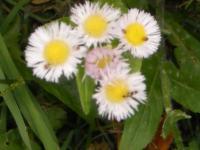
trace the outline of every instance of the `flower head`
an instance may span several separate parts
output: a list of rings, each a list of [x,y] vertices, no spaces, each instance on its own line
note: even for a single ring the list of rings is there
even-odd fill
[[[147,58],[157,50],[160,43],[161,38],[160,34],[160,30],[156,20],[150,14],[140,10],[136,9],[130,9],[127,14],[124,14],[121,18],[117,24],[120,25],[116,28],[116,32],[115,30],[116,35],[120,40],[120,45],[119,47],[125,51],[129,50],[135,57],[142,58]]]
[[[123,60],[122,59],[119,52],[114,49],[102,48],[95,48],[88,52],[88,53],[86,56],[85,64],[86,70],[86,74],[87,74],[98,81],[99,80],[102,78],[102,74],[106,72],[106,71],[110,69],[114,69],[115,67],[119,65],[127,68],[128,66],[128,64]]]
[[[77,68],[77,64],[81,62],[80,57],[81,59],[84,55],[85,51],[84,47],[78,46],[81,44],[77,36],[77,33],[68,26],[66,24],[57,22],[53,22],[44,26],[38,27],[30,36],[28,45],[25,51],[25,56],[27,63],[29,67],[33,68],[33,72],[34,74],[42,79],[44,78],[48,81],[58,82],[59,77],[63,74],[68,78],[72,76],[72,74],[76,72]]]
[[[144,83],[144,76],[139,73],[128,74],[130,70],[118,67],[114,70],[111,70],[104,75],[103,78],[100,83],[100,87],[96,90],[96,92],[93,96],[93,98],[97,100],[96,101],[98,105],[98,110],[100,115],[108,117],[108,119],[115,119],[118,121],[125,119],[129,117],[134,114],[137,109],[137,108],[140,103],[144,103],[146,98],[146,94],[145,91],[146,87]]]
[[[72,13],[71,18],[73,22],[77,25],[77,29],[82,36],[82,41],[86,43],[87,46],[96,46],[103,43],[108,42],[113,38],[113,29],[116,24],[115,21],[119,18],[120,14],[120,11],[109,6],[110,5],[105,4],[102,6],[98,3],[92,3],[86,0],[85,4],[76,5],[73,9],[72,7]]]

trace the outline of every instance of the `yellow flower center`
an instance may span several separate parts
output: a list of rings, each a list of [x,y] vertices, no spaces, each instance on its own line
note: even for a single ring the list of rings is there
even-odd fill
[[[110,56],[107,56],[103,57],[100,59],[96,61],[96,64],[98,68],[102,69],[106,67],[112,60]]]
[[[125,37],[128,42],[133,45],[136,46],[142,45],[147,39],[147,35],[143,25],[142,25],[138,23],[131,23],[133,24],[129,24],[125,29]]]
[[[111,83],[107,85],[106,85],[105,89],[105,93],[108,100],[112,102],[117,103],[121,102],[125,100],[125,96],[128,95],[129,91],[129,89],[127,83],[123,80],[118,79],[116,80],[115,80]]]
[[[102,36],[105,32],[107,28],[107,24],[108,26],[106,19],[103,17],[99,15],[92,15],[90,16],[85,20],[84,25],[84,29],[87,34],[93,37],[97,38]]]
[[[65,42],[61,40],[54,40],[50,41],[45,47],[44,54],[45,59],[47,60],[48,64],[53,65],[57,65],[62,64],[68,59],[70,51],[69,52],[69,47],[66,42]]]

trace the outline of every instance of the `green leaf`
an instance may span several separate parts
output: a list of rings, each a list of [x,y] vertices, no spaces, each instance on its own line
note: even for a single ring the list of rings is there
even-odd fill
[[[165,139],[170,133],[171,131],[172,133],[175,128],[176,124],[179,120],[186,119],[192,118],[184,112],[180,110],[175,109],[177,110],[172,110],[168,112],[165,120],[163,124],[162,131],[162,135]]]
[[[90,114],[87,115],[83,112],[79,98],[79,93],[77,92],[77,88],[75,84],[76,81],[74,80],[69,81],[65,80],[63,80],[58,84],[53,83],[49,83],[45,81],[40,80],[36,80],[36,82],[40,84],[40,86],[44,88],[47,92],[53,95],[66,105],[68,107],[89,123],[93,123],[95,115],[96,115],[95,108],[93,105],[91,108]]]
[[[123,0],[124,5],[126,5],[126,7],[131,8],[137,8],[144,9],[148,9],[148,1],[146,0]]]
[[[67,119],[67,115],[65,111],[60,107],[59,107],[54,106],[46,108],[46,111],[45,109],[48,119],[49,117],[49,120],[51,124],[54,129],[54,130],[58,130],[59,129],[63,126]]]
[[[85,116],[82,110],[78,95],[78,93],[76,91],[76,87],[75,87],[73,82],[69,81],[63,81],[60,83],[59,84],[51,83],[44,81],[40,80],[36,80],[36,82],[40,84],[40,86],[44,88],[47,92],[55,96],[56,97],[68,107],[78,114],[80,116],[83,118],[85,118]],[[75,82],[74,79],[73,81]]]
[[[64,80],[60,80],[62,81],[58,84],[59,83],[51,83],[41,80],[34,80],[49,93],[53,95],[57,98],[69,108],[79,115],[79,116],[85,120],[90,124],[92,125],[94,123],[94,119],[96,115],[96,108],[94,104],[94,103],[91,102],[90,111],[90,113],[86,115],[83,111],[83,109],[82,109],[78,91],[76,86],[76,82],[75,80],[71,80],[69,81],[65,79]]]
[[[103,4],[107,3],[108,4],[113,6],[117,8],[120,8],[122,12],[127,12],[128,10],[126,6],[124,5],[123,0],[99,0],[97,1]]]
[[[168,34],[168,38],[172,44],[173,44],[178,47],[182,49],[183,51],[188,53],[190,57],[194,57],[194,59],[200,59],[200,55],[199,50],[200,42],[195,38],[188,32],[179,24],[178,24],[172,16],[172,15],[167,14],[165,18],[165,27],[170,33]]]
[[[185,119],[190,117],[180,110],[172,110],[171,99],[170,85],[170,81],[165,69],[164,66],[165,63],[162,63],[161,79],[162,89],[163,97],[165,108],[166,113],[167,115],[164,121],[164,125],[162,127],[162,133],[161,133],[164,138],[165,138],[169,135],[173,133],[174,140],[176,144],[177,149],[184,149],[184,148],[180,131],[177,126],[177,121],[181,119]]]
[[[137,58],[133,57],[133,56],[130,52],[126,52],[125,54],[124,52],[124,58],[128,60],[129,61],[127,61],[130,66],[132,72],[135,72],[140,71],[140,70],[142,66],[142,59]]]
[[[198,139],[193,138],[190,142],[188,148],[187,146],[186,150],[199,150],[200,148],[200,144]]]
[[[59,18],[58,20],[72,26],[73,27],[77,26],[76,25],[75,23],[71,21],[70,17],[66,16]]]
[[[22,112],[28,122],[35,133],[37,134],[47,150],[56,150],[58,149],[58,145],[55,136],[47,118],[38,103],[29,90],[25,85],[19,85],[21,86],[17,86],[13,93]],[[1,35],[0,36],[0,43],[1,47],[0,54],[0,64],[8,79],[12,80],[16,80],[16,78],[22,78],[11,58],[9,54],[8,50]]]
[[[18,132],[15,130],[10,130],[6,133],[0,133],[0,149],[3,150],[20,150],[25,149],[24,145],[21,142]]]
[[[3,133],[0,132],[0,149],[3,150],[28,150],[26,146],[25,148],[25,146],[21,139],[20,138],[18,131],[16,129],[12,129],[7,132]],[[33,148],[33,150],[41,150],[40,146],[35,142],[33,141],[31,141],[31,144]]]
[[[155,54],[155,56],[149,59],[147,59],[143,61],[142,70],[145,76],[146,76],[147,90],[147,96],[148,98],[146,104],[140,106],[138,111],[135,114],[135,115],[126,121],[122,137],[120,144],[120,150],[140,150],[144,148],[152,139],[154,135],[159,124],[161,115],[163,110],[162,99],[159,77],[160,69],[160,55],[156,56]]]
[[[79,71],[76,76],[76,81],[79,93],[81,104],[83,111],[87,116],[90,113],[92,102],[91,103],[92,99],[92,95],[94,91],[95,85],[94,80],[88,76],[86,75],[85,74],[84,68],[80,66],[79,67]]]
[[[171,83],[171,93],[174,99],[185,107],[193,111],[194,112],[200,112],[200,103],[199,99],[200,95],[200,75],[199,77],[200,71],[200,51],[199,53],[200,42],[197,40],[186,31],[177,23],[176,24],[175,20],[168,16],[166,20],[166,28],[171,32],[169,33],[168,37],[172,44],[173,44],[177,47],[175,50],[175,55],[178,61],[178,63],[180,67],[179,69],[177,68],[171,63],[166,64],[166,70],[170,79]]]

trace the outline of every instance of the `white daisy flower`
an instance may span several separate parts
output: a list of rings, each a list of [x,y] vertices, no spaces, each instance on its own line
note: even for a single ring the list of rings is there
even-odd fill
[[[129,117],[134,114],[137,109],[137,108],[140,103],[144,103],[146,99],[146,92],[145,94],[146,85],[144,84],[144,80],[145,80],[144,76],[139,73],[136,73],[128,74],[130,70],[119,67],[118,67],[114,70],[112,70],[103,76],[103,80],[101,80],[100,85],[93,97],[95,99],[98,106],[98,110],[99,114],[105,117],[108,117],[108,119],[115,119],[118,121],[120,121]]]
[[[147,13],[141,10],[135,9],[130,9],[128,13],[123,15],[119,20],[117,24],[118,24],[118,26],[115,31],[117,37],[119,38],[120,42],[120,48],[125,51],[129,50],[135,57],[142,58],[147,58],[157,50],[160,43],[161,38],[160,31],[158,24],[154,17]]]
[[[120,65],[124,67],[128,68],[128,64],[122,58],[119,51],[115,50],[116,49],[102,48],[95,48],[88,52],[87,56],[86,54],[85,62],[86,74],[90,76],[96,80],[98,81],[99,80],[102,78],[102,74],[108,70],[109,69],[115,69],[116,67],[116,66]]]
[[[64,23],[54,22],[51,23],[37,28],[34,33],[32,33],[29,39],[28,46],[26,47],[25,54],[25,58],[27,62],[28,67],[34,68],[33,69],[33,74],[42,79],[46,79],[47,81],[58,82],[60,76],[63,74],[68,78],[72,76],[73,73],[76,73],[77,69],[77,64],[81,62],[80,58],[82,58],[87,50],[82,46],[80,46],[81,42],[80,44],[79,40],[77,36],[77,33]]]
[[[88,47],[94,45],[92,46],[96,46],[99,44],[106,43],[110,42],[111,39],[113,39],[113,29],[115,25],[116,27],[116,22],[115,22],[120,16],[120,11],[111,7],[105,3],[102,7],[99,3],[92,3],[86,0],[85,4],[76,5],[72,8],[71,13],[72,11],[71,20],[77,25],[77,29],[82,36],[83,41]]]

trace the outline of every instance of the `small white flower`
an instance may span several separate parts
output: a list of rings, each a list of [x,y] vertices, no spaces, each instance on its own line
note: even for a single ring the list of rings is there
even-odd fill
[[[28,46],[26,47],[25,54],[25,58],[27,62],[28,67],[34,68],[33,69],[33,73],[38,77],[42,79],[46,79],[47,81],[58,82],[60,76],[63,74],[68,78],[72,76],[73,73],[76,73],[77,69],[77,64],[81,62],[81,58],[85,55],[86,49],[79,44],[81,44],[77,36],[77,33],[64,23],[54,22],[45,25],[37,28],[31,35],[29,39]]]
[[[108,119],[115,119],[118,121],[120,121],[129,117],[134,114],[137,109],[139,104],[145,102],[146,98],[146,92],[145,94],[146,85],[144,84],[144,80],[145,80],[144,76],[139,73],[135,73],[129,74],[129,70],[118,66],[115,70],[111,70],[104,75],[103,78],[100,83],[100,87],[96,90],[96,92],[93,96],[94,100],[95,99],[98,106],[98,110],[99,114],[105,117],[108,117]]]
[[[150,14],[138,9],[130,9],[128,13],[123,15],[119,20],[117,24],[118,24],[118,26],[115,31],[116,35],[120,40],[120,48],[125,51],[129,50],[135,57],[142,58],[146,58],[148,57],[156,51],[157,51],[161,39],[160,30],[156,20]]]
[[[121,58],[120,52],[114,49],[104,48],[95,48],[88,52],[85,59],[85,66],[86,74],[87,74],[93,78],[98,81],[99,80],[102,78],[102,74],[108,70],[111,69],[115,69],[116,67],[116,66],[120,65],[124,67],[128,68],[128,64]]]
[[[111,39],[113,39],[113,29],[115,25],[116,27],[116,22],[115,22],[120,16],[120,11],[111,7],[105,3],[102,7],[99,3],[92,3],[86,0],[85,4],[76,5],[72,8],[71,13],[72,11],[71,20],[77,25],[77,29],[82,36],[82,40],[88,47],[94,45],[92,46],[96,46],[99,44],[106,43],[110,42]]]

